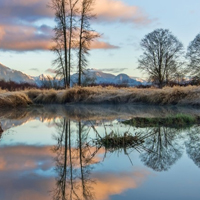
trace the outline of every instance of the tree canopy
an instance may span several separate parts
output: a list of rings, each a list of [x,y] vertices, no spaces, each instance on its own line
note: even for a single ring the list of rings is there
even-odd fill
[[[183,62],[183,46],[182,44],[169,30],[165,29],[157,29],[152,32],[148,34],[142,39],[140,44],[142,48],[143,52],[143,54],[138,61],[139,62],[138,69],[142,70],[142,71],[146,72],[150,79],[152,81],[157,84],[161,88],[166,84],[168,84],[170,80],[177,78],[181,74],[182,70]]]
[[[197,77],[200,77],[200,33],[193,39],[195,40],[191,41],[187,49],[187,53],[186,56],[189,61],[188,67],[188,71],[190,71],[191,75],[193,75]]]

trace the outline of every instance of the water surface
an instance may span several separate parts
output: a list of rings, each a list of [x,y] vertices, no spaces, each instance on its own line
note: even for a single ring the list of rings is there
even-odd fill
[[[174,129],[166,127],[154,127],[138,128],[122,124],[123,120],[138,116],[143,116],[154,117],[172,115],[178,113],[189,113],[199,115],[199,110],[190,108],[162,107],[133,106],[128,105],[120,106],[105,105],[100,107],[94,106],[53,106],[1,111],[0,121],[3,130],[0,141],[0,199],[7,200],[69,200],[73,199],[88,200],[119,200],[123,199],[130,200],[142,200],[147,199],[151,200],[188,199],[195,200],[200,198],[199,188],[200,184],[200,128],[198,125],[185,129]],[[109,134],[111,137],[120,136],[124,136],[125,133],[133,136],[137,136],[138,140],[134,145],[121,147],[117,146],[106,147],[97,141]]]

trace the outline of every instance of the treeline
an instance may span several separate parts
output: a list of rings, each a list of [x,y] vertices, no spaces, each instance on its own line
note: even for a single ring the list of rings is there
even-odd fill
[[[15,82],[10,80],[11,81],[0,80],[0,86],[1,90],[13,91],[17,91],[29,89],[42,89],[40,90],[47,89],[52,89],[52,88],[57,90],[61,89],[65,89],[66,88],[62,85],[57,83],[57,82],[50,80],[51,81],[46,80],[41,83],[41,86],[39,86],[35,84],[25,83],[26,82],[19,83]]]
[[[29,89],[38,88],[36,85],[27,83],[17,83],[13,81],[9,80],[11,81],[8,81],[0,80],[0,88],[3,90],[13,91],[22,90]]]

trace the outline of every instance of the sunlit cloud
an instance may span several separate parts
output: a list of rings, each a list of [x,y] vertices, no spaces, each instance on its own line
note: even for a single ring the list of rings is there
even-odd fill
[[[3,50],[23,51],[32,50],[48,50],[52,47],[53,43],[52,39],[51,41],[51,37],[53,34],[53,30],[51,35],[47,32],[43,31],[47,29],[48,28],[44,29],[44,26],[38,27],[22,25],[7,25],[1,26],[0,24],[0,30],[4,29],[5,35],[4,33],[0,39],[0,49]],[[50,27],[48,30],[49,31]]]
[[[98,22],[99,21],[103,21],[110,22],[116,21],[121,22],[130,22],[139,25],[145,25],[153,22],[152,21],[139,7],[133,5],[129,5],[125,3],[121,0],[98,0],[100,1],[96,1],[96,4],[94,8],[94,13],[96,13]]]
[[[41,23],[43,19],[48,19],[53,21],[54,15],[54,11],[47,6],[52,1],[48,0],[2,0],[0,3],[0,50],[7,51],[5,50],[18,51],[25,51],[44,50],[48,50],[52,48],[53,44],[52,38],[54,34],[52,29],[54,28],[46,25],[36,26],[37,22]],[[138,7],[133,5],[129,5],[125,3],[121,0],[97,0],[93,10],[97,17],[97,22],[103,21],[108,23],[117,22],[123,23],[127,22],[139,25],[145,25],[150,23],[153,21]],[[115,49],[120,48],[117,46],[104,41],[96,40],[91,45],[91,49]]]
[[[20,21],[29,22],[40,20],[44,18],[54,18],[54,11],[49,7],[51,0],[28,0],[30,1],[24,0],[4,0],[0,2],[0,15],[1,17],[0,22],[2,21],[20,23]],[[110,22],[114,21],[125,22],[131,22],[137,24],[148,24],[152,22],[152,21],[142,9],[137,6],[125,4],[122,0],[98,0],[95,4],[94,9],[94,13],[96,14],[98,21],[105,21]]]
[[[53,31],[51,27],[44,25],[37,27],[37,26],[15,25],[7,25],[1,26],[0,24],[0,50],[4,50],[4,51],[8,50],[17,51],[24,51],[45,50],[50,50],[54,45],[54,43],[52,39],[53,37]],[[96,40],[91,43],[91,49],[114,49],[118,48],[117,46],[109,44],[109,43],[101,41]]]
[[[109,43],[101,41],[96,40],[92,42],[91,45],[91,49],[117,49],[120,47],[113,45],[112,45]]]
[[[5,32],[4,28],[0,26],[0,40],[2,40],[3,36],[4,38]]]
[[[1,17],[0,22],[5,22],[9,23],[14,22],[12,23],[28,22],[32,22],[45,18],[53,17],[53,13],[51,9],[47,7],[47,5],[49,2],[49,0],[3,0],[4,1],[0,1],[0,15]]]

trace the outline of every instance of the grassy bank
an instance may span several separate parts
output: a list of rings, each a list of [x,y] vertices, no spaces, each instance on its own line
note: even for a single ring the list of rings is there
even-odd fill
[[[199,122],[199,119],[200,118],[185,114],[179,114],[172,116],[168,116],[164,118],[138,118],[140,117],[133,118],[129,120],[122,122],[125,124],[131,125],[137,127],[156,127],[161,126],[173,128],[182,128],[189,127]]]
[[[2,91],[0,94],[0,107],[9,106],[15,107],[18,106],[26,106],[30,104],[58,104],[81,103],[95,104],[102,103],[110,103],[114,104],[125,103],[141,103],[153,105],[187,105],[200,106],[200,86],[188,86],[186,87],[166,87],[162,89],[148,88],[150,89],[126,88],[122,88],[118,89],[113,87],[83,87],[76,87],[64,90],[34,90],[34,89],[18,92],[6,92]]]
[[[28,96],[28,95],[23,92],[7,92],[3,91],[3,93],[1,90],[0,97],[0,108],[10,108],[23,107],[27,107],[29,105],[33,104],[33,102]]]

